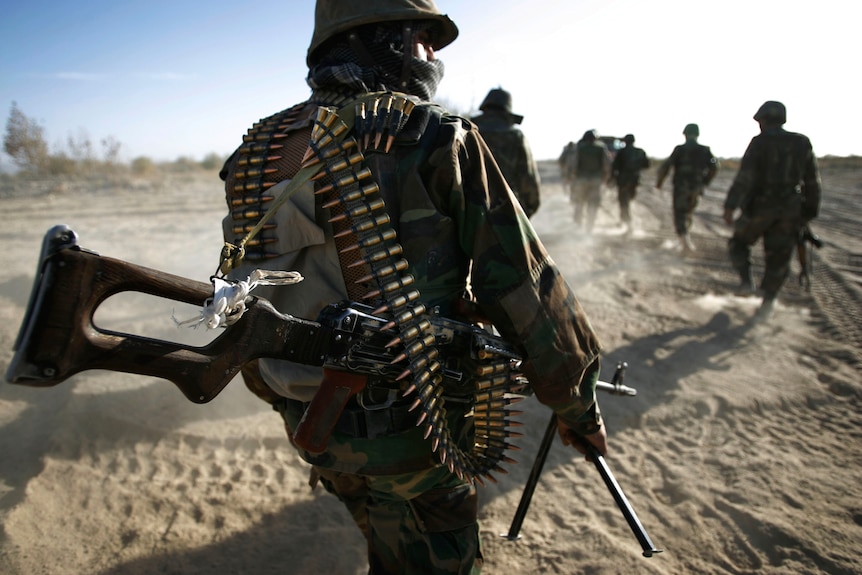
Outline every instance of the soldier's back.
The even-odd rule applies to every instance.
[[[582,142],[578,144],[576,160],[576,173],[578,177],[585,178],[598,178],[602,176],[604,171],[607,160],[607,151],[603,144],[596,142]]]

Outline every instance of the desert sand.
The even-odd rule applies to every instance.
[[[760,299],[733,295],[737,280],[724,253],[729,230],[721,220],[721,203],[734,171],[724,168],[697,209],[693,237],[698,249],[694,257],[682,258],[671,225],[669,191],[653,190],[654,173],[647,174],[633,208],[635,231],[629,238],[622,233],[613,190],[606,191],[597,229],[590,237],[572,232],[570,207],[554,161],[542,162],[543,196],[534,224],[588,312],[604,344],[602,378],[609,381],[619,361],[629,364],[624,383],[638,389],[637,397],[600,396],[609,432],[608,463],[661,555],[646,558],[592,464],[555,440],[517,542],[505,539],[550,413],[531,398],[522,403],[525,436],[518,441],[517,464],[481,490],[480,514],[487,573],[686,574],[862,574],[862,350],[862,226],[858,208],[862,195],[862,172],[851,169],[824,170],[824,211],[813,227],[827,244],[815,254],[813,289],[809,294],[796,284],[796,263],[769,322],[751,321]],[[212,403],[193,405],[168,381],[141,376],[91,370],[49,389],[0,384],[0,574],[82,574],[219,573],[358,574],[366,572],[363,539],[337,500],[307,485],[308,468],[289,446],[279,417],[235,379]],[[31,186],[4,190],[0,290],[0,365],[5,373],[29,295],[43,234],[54,224],[65,223],[78,232],[80,245],[106,255],[205,282],[215,270],[221,245],[220,222],[225,210],[218,177],[189,174],[115,185]],[[171,315],[184,319],[197,313],[194,308],[133,297],[106,303],[96,323],[131,333],[203,343],[206,330],[177,330]],[[760,246],[756,247],[756,271],[762,270]]]

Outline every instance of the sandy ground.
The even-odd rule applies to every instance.
[[[543,162],[543,204],[533,222],[587,310],[604,343],[602,379],[610,380],[617,362],[628,362],[626,383],[638,389],[637,397],[601,396],[610,436],[609,464],[661,554],[646,559],[593,466],[555,442],[517,542],[505,539],[549,414],[531,399],[523,403],[526,436],[519,440],[518,465],[481,492],[481,520],[487,573],[699,574],[726,573],[862,573],[862,414],[860,410],[862,234],[858,209],[862,193],[862,174],[851,171],[824,172],[825,212],[815,228],[828,244],[816,254],[815,291],[806,294],[791,277],[769,323],[750,321],[759,299],[732,295],[735,279],[723,249],[729,232],[720,220],[720,203],[733,172],[724,170],[703,200],[695,222],[696,257],[681,259],[670,225],[670,194],[643,186],[634,208],[636,231],[624,238],[611,191],[606,195],[597,230],[590,238],[572,233],[570,208],[553,162]],[[306,484],[308,468],[289,447],[278,417],[236,381],[208,405],[190,404],[171,383],[147,377],[92,371],[45,390],[0,383],[0,574],[291,573],[365,573],[363,541],[339,503],[321,490],[312,492]],[[0,196],[3,213],[0,297],[0,366],[6,370],[30,290],[43,233],[55,223],[66,223],[79,233],[81,245],[107,255],[203,281],[214,271],[221,243],[222,192],[215,176],[48,193],[36,188]],[[162,338],[204,338],[203,332],[178,332],[170,316],[189,317],[197,311],[162,300],[132,298],[107,302],[97,319],[112,328]]]

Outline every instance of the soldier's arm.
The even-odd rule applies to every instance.
[[[602,426],[595,394],[595,380],[591,374],[597,367],[600,345],[585,312],[523,213],[512,205],[503,187],[505,182],[485,159],[482,143],[467,133],[460,145],[457,177],[446,178],[452,185],[450,204],[456,211],[450,215],[459,222],[462,248],[473,260],[472,290],[481,309],[505,339],[513,343],[524,358],[524,370],[538,399],[553,409],[570,428],[583,435],[594,433]]]
[[[660,189],[662,186],[668,174],[673,162],[674,154],[673,154],[663,162],[660,166],[657,173],[656,187]]]
[[[809,141],[803,174],[803,197],[802,216],[806,221],[814,218],[818,216],[821,199],[821,182],[817,160]]]
[[[756,176],[756,158],[758,146],[758,142],[755,137],[750,143],[740,163],[739,169],[727,194],[724,204],[725,220],[728,221],[736,209],[744,209],[750,200],[753,189]]]

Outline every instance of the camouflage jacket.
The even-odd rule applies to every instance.
[[[595,141],[591,142],[583,140],[578,142],[574,159],[574,165],[573,174],[575,178],[589,179],[606,178],[610,175],[610,158],[606,147],[601,141]]]
[[[727,195],[724,208],[732,210],[738,208],[746,210],[760,206],[770,209],[776,205],[798,202],[804,219],[812,219],[818,215],[821,195],[821,183],[816,159],[809,139],[804,135],[787,131],[781,128],[766,129],[752,139],[741,161],[739,170]]]
[[[618,185],[635,184],[639,182],[640,174],[641,170],[649,168],[650,162],[644,150],[634,146],[627,145],[617,152],[612,163],[612,174]]]
[[[673,178],[674,186],[684,185],[698,190],[711,182],[718,170],[719,166],[718,160],[712,153],[709,147],[693,141],[687,141],[686,143],[675,147],[670,157],[660,165],[657,176],[657,186],[661,186],[672,167],[674,171]]]
[[[477,128],[467,120],[446,114],[438,106],[419,103],[388,153],[366,150],[365,157],[377,183],[423,302],[430,308],[438,305],[442,315],[454,315],[468,283],[482,312],[525,359],[523,368],[538,399],[555,410],[564,421],[583,433],[595,432],[600,418],[595,395],[595,379],[583,378],[586,368],[597,360],[600,346],[586,314],[517,203]],[[326,207],[322,207],[311,182],[277,211],[274,224],[248,252],[247,261],[231,275],[244,279],[253,268],[299,270],[306,280],[292,287],[260,287],[255,293],[271,301],[279,311],[312,320],[326,304],[349,299]],[[258,126],[276,126],[278,152],[260,173],[263,184],[250,193],[241,176],[245,169],[239,149],[228,159],[222,171],[230,213],[224,220],[225,240],[234,243],[271,199],[265,199],[281,182],[294,177],[308,143],[317,103],[305,102],[256,124],[246,137],[246,147],[256,142]],[[278,395],[309,402],[321,378],[320,369],[273,358],[259,361],[262,378]],[[324,465],[356,473],[354,464],[328,460]]]
[[[537,166],[528,143],[522,131],[510,123],[506,114],[486,113],[471,119],[479,128],[481,134],[491,151],[501,171],[517,197],[529,218],[538,210],[540,202],[540,179]]]

